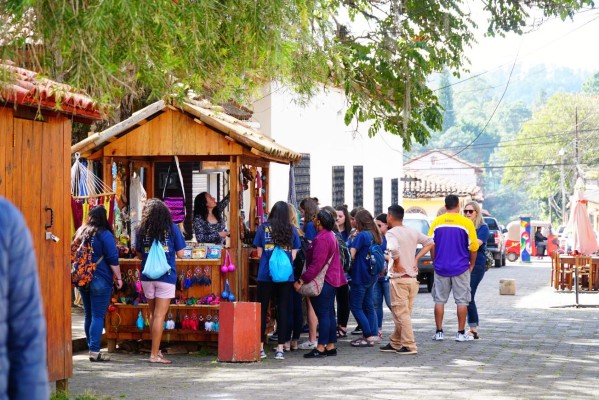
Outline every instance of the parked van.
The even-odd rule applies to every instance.
[[[558,244],[559,244],[557,236],[553,231],[550,223],[548,222],[536,220],[531,220],[531,256],[535,256],[537,254],[534,239],[534,234],[536,231],[537,227],[541,227],[543,235],[547,237],[547,255],[551,255],[553,252],[558,250]],[[520,221],[512,221],[507,226],[507,234],[506,247],[507,259],[512,262],[516,261],[520,255]]]

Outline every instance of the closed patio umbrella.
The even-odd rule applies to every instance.
[[[570,221],[572,228],[572,239],[573,243],[572,250],[584,255],[590,255],[596,252],[599,248],[595,234],[590,222],[587,210],[586,201],[584,197],[584,181],[579,177],[575,186],[575,192],[571,199],[571,207]]]

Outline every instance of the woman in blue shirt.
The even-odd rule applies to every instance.
[[[294,278],[292,269],[286,282],[273,282],[269,268],[270,258],[276,246],[284,250],[288,257],[291,265],[301,244],[299,235],[295,227],[290,223],[288,203],[279,200],[272,208],[268,216],[268,220],[258,228],[253,244],[257,249],[257,254],[260,259],[257,281],[257,294],[258,300],[261,304],[261,338],[264,338],[266,327],[266,318],[271,297],[275,294],[277,310],[276,317],[278,336],[278,344],[274,359],[284,360],[284,345],[287,337],[288,321],[288,304],[290,300]],[[264,349],[264,345],[262,341],[261,358],[267,358]]]
[[[107,218],[106,209],[102,206],[96,206],[90,210],[86,223],[80,227],[76,233],[74,241],[80,240],[83,242],[91,238],[92,254],[92,262],[97,263],[92,280],[88,286],[78,288],[80,291],[85,313],[84,328],[88,344],[90,361],[106,361],[110,359],[108,354],[100,352],[101,340],[105,316],[112,294],[113,275],[116,279],[116,285],[119,290],[122,286],[122,282],[117,249],[113,232]]]
[[[355,347],[373,347],[375,342],[379,342],[377,318],[373,302],[373,288],[379,276],[370,274],[368,257],[370,247],[372,243],[382,244],[382,238],[371,214],[366,210],[361,210],[356,213],[355,217],[357,233],[350,246],[353,263],[350,273],[351,278],[350,287],[350,307],[353,314],[363,332],[363,337],[352,341],[351,345]]]
[[[186,244],[180,230],[172,221],[169,208],[158,198],[148,199],[142,212],[142,216],[136,242],[137,257],[142,259],[142,268],[141,281],[145,297],[147,298],[150,317],[150,332],[152,340],[150,362],[168,364],[172,362],[163,357],[159,349],[164,326],[165,317],[170,305],[171,299],[175,297],[175,288],[177,277],[175,261],[175,256],[182,258]],[[151,247],[156,239],[163,247],[171,270],[157,279],[150,279],[142,273]]]
[[[484,223],[482,216],[480,205],[476,201],[471,201],[464,206],[463,212],[464,216],[471,220],[474,224],[476,230],[479,247],[476,258],[474,267],[470,273],[471,301],[467,308],[467,320],[470,330],[468,334],[475,339],[479,339],[478,332],[479,318],[475,301],[475,296],[478,286],[482,280],[486,271],[486,244],[490,233],[488,225]]]

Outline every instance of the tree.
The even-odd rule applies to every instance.
[[[450,78],[450,74],[446,69],[441,73],[439,93],[440,91],[439,99],[439,103],[443,110],[442,115],[442,119],[443,123],[442,127],[442,131],[445,132],[454,125],[455,121],[455,113],[453,101],[453,90],[451,86]]]
[[[582,92],[588,95],[599,95],[599,72],[597,72],[591,77],[583,83]]]
[[[466,66],[463,49],[472,43],[474,26],[465,1],[375,0],[176,0],[169,1],[125,0],[98,1],[88,0],[0,0],[0,24],[9,27],[0,33],[1,59],[18,59],[18,55],[26,51],[33,68],[49,76],[82,88],[103,102],[135,108],[138,100],[148,101],[169,96],[185,96],[191,91],[209,96],[216,101],[248,102],[265,81],[280,80],[302,95],[309,96],[320,83],[344,88],[348,103],[346,122],[371,120],[369,135],[374,135],[381,129],[402,136],[406,150],[415,142],[426,143],[431,131],[443,128],[438,96],[426,85],[429,76],[446,68],[456,75]],[[489,34],[502,34],[509,31],[521,33],[531,8],[539,8],[545,16],[572,17],[577,10],[592,5],[592,0],[531,0],[525,2],[492,0],[485,3]],[[366,33],[359,27],[370,26]]]
[[[578,165],[584,166],[596,165],[599,160],[596,155],[599,148],[599,139],[596,128],[599,124],[599,99],[595,96],[568,94],[560,93],[549,98],[545,106],[535,111],[531,120],[525,123],[511,145],[501,148],[502,156],[507,161],[503,177],[503,183],[524,191],[532,198],[545,205],[549,200],[554,206],[556,214],[561,210],[560,169],[563,161],[566,194],[572,193]],[[560,149],[564,150],[563,160],[559,155]],[[578,161],[575,157],[578,149]],[[549,213],[546,207],[545,214]]]

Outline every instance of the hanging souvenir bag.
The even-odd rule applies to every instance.
[[[84,239],[78,238],[73,241],[71,245],[71,281],[73,286],[81,288],[88,288],[93,278],[97,265],[103,260],[104,256],[100,257],[96,262],[92,262],[92,255],[93,251],[92,246],[92,236],[83,238]]]
[[[171,268],[167,261],[165,252],[163,247],[158,240],[154,240],[147,257],[145,265],[142,274],[151,279],[157,279],[171,271]]]
[[[275,246],[273,250],[269,259],[269,269],[271,277],[273,282],[287,282],[293,275],[293,270],[291,262],[286,252],[279,246]]]
[[[184,221],[186,212],[185,205],[185,194],[184,185],[179,163],[178,157],[174,156],[175,161],[179,179],[181,188],[182,196],[165,196],[167,187],[169,185],[171,173],[171,165],[169,165],[166,181],[165,180],[163,191],[163,200],[169,209],[171,214],[172,219],[175,224],[180,223]]]

